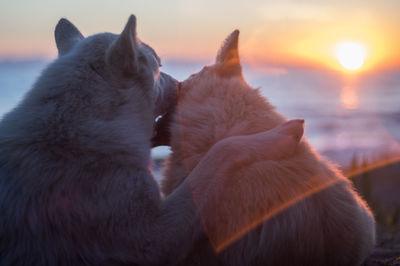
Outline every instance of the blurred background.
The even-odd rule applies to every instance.
[[[211,64],[220,45],[226,36],[236,28],[240,29],[240,51],[246,79],[254,87],[260,88],[264,96],[289,118],[304,118],[306,122],[306,135],[317,150],[346,169],[354,156],[365,158],[393,157],[400,154],[400,51],[399,47],[400,35],[400,2],[395,0],[375,1],[362,0],[348,1],[319,1],[315,0],[293,1],[288,0],[278,1],[253,0],[245,1],[178,0],[162,1],[119,1],[89,0],[85,1],[13,0],[0,0],[0,116],[15,106],[46,65],[57,56],[53,33],[55,25],[61,17],[67,18],[76,25],[85,36],[101,32],[120,33],[130,14],[137,15],[139,37],[154,47],[164,61],[162,70],[182,80],[206,64]],[[169,151],[165,147],[153,151],[154,158],[163,158]]]
[[[0,0],[0,118],[15,106],[30,88],[44,67],[57,56],[53,33],[55,25],[62,16],[75,24],[85,36],[101,32],[120,33],[131,13],[137,16],[138,34],[141,39],[153,46],[162,58],[162,70],[181,80],[198,71],[206,64],[212,64],[219,48],[225,37],[235,29],[240,29],[240,53],[246,78],[249,84],[260,89],[263,94],[278,110],[289,118],[304,118],[306,122],[306,135],[317,151],[336,163],[354,182],[356,187],[373,209],[378,222],[378,246],[373,258],[364,265],[388,265],[400,260],[400,48],[400,1],[394,0],[342,0],[330,1],[308,0],[249,0],[245,1],[223,0],[219,1],[203,0],[155,0],[151,1],[123,0],[116,1],[94,0],[79,1],[21,0]],[[168,147],[160,147],[152,151],[156,176],[160,177],[159,166],[170,151]]]

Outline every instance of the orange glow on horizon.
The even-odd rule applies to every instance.
[[[400,37],[388,29],[381,29],[382,25],[373,25],[355,24],[350,27],[346,24],[335,23],[331,25],[312,24],[304,28],[299,25],[295,25],[289,30],[273,29],[271,25],[260,25],[255,28],[247,28],[241,29],[240,42],[240,54],[243,61],[247,61],[256,66],[264,67],[268,65],[325,68],[349,74],[364,72],[380,68],[400,66],[400,52],[394,44],[400,42]],[[158,38],[154,39],[153,36],[144,36],[144,41],[150,43],[164,60],[172,59],[177,60],[197,60],[213,62],[216,53],[224,38],[230,32],[219,30],[208,35],[191,33],[187,36],[182,33],[167,39]],[[0,58],[27,58],[39,55],[52,58],[58,55],[52,35],[48,33],[47,37],[30,38],[29,45],[21,39],[8,39],[0,45]],[[364,51],[362,58],[362,66],[357,70],[347,71],[340,63],[337,47],[342,43],[359,43]]]
[[[241,46],[243,55],[255,64],[265,62],[271,62],[284,65],[311,66],[319,68],[325,68],[348,74],[353,74],[370,71],[383,68],[400,66],[400,53],[395,44],[400,42],[396,29],[385,27],[378,23],[374,23],[370,21],[357,21],[352,24],[347,22],[339,22],[335,20],[333,22],[310,24],[306,26],[294,24],[284,35],[276,30],[275,35],[268,32],[274,30],[266,26],[260,27],[252,32],[249,37],[246,33],[243,33]],[[361,61],[362,63],[359,68],[351,71],[342,66],[338,58],[338,45],[344,43],[355,43],[359,44],[360,59],[351,59]],[[349,64],[347,68],[353,68]]]
[[[155,14],[153,6],[145,3],[141,5],[113,5],[108,2],[95,3],[103,7],[100,11],[107,15],[107,19],[99,20],[88,14],[76,13],[75,9],[69,9],[71,4],[53,6],[59,11],[54,13],[40,7],[40,3],[32,6],[29,2],[22,8],[37,19],[26,21],[19,19],[19,12],[14,15],[9,15],[0,46],[0,59],[9,57],[22,58],[39,56],[52,57],[57,56],[54,40],[53,31],[58,19],[62,16],[69,18],[82,32],[86,36],[103,31],[116,33],[120,32],[130,12],[137,14],[139,37],[151,45],[164,60],[172,59],[176,60],[205,61],[212,62],[219,47],[227,35],[237,27],[240,31],[240,53],[243,61],[249,61],[256,66],[264,67],[270,65],[323,68],[350,74],[371,71],[381,68],[400,67],[400,51],[396,46],[400,41],[396,8],[389,4],[363,3],[364,9],[355,12],[340,3],[329,6],[315,1],[298,5],[289,4],[285,1],[255,2],[251,5],[247,4],[232,4],[228,12],[224,3],[213,3],[216,9],[212,12],[201,2],[178,2],[175,7],[175,13],[161,12]],[[335,50],[336,45],[342,42],[357,42],[364,46],[366,52],[363,65],[359,70],[347,71],[338,61]],[[246,19],[237,21],[237,15],[242,13],[244,9],[249,15]],[[221,20],[219,11],[227,11],[227,15]],[[90,6],[89,2],[79,2],[79,6]],[[171,6],[171,3],[159,2],[160,6]],[[110,8],[119,9],[110,16]],[[38,9],[32,13],[32,8]],[[354,1],[351,5],[357,5]],[[82,12],[87,10],[83,7]]]
[[[352,71],[358,70],[363,66],[365,59],[366,55],[366,51],[365,47],[361,44],[352,42],[342,42],[344,43],[339,43],[336,47],[335,55],[340,64],[346,69]]]

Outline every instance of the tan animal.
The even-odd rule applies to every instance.
[[[214,144],[226,138],[243,138],[242,144],[227,152],[238,155],[238,165],[231,169],[229,178],[216,177],[213,181],[214,191],[202,196],[193,196],[200,213],[205,233],[181,265],[306,265],[334,265],[349,266],[360,265],[371,252],[375,241],[375,226],[374,219],[367,205],[354,190],[350,182],[329,162],[318,155],[304,138],[298,146],[293,155],[271,160],[262,155],[257,156],[254,144],[247,143],[243,136],[272,129],[286,121],[265,98],[260,95],[259,91],[250,87],[244,80],[238,52],[238,31],[234,31],[226,40],[219,52],[214,65],[205,67],[198,73],[194,74],[181,84],[177,106],[170,125],[172,154],[167,162],[162,187],[163,192],[168,196],[187,177]],[[253,161],[243,159],[242,151],[248,151],[254,149]],[[209,161],[210,166],[217,162]]]

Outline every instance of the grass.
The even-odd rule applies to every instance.
[[[398,157],[393,158],[386,156],[382,156],[377,160],[369,160],[366,158],[360,159],[356,156],[354,156],[348,170],[346,171],[353,182],[356,189],[368,203],[374,214],[377,222],[378,230],[387,233],[395,233],[399,231],[400,225],[400,161]]]
[[[345,171],[353,182],[356,189],[367,202],[374,214],[376,220],[377,238],[376,248],[370,258],[365,262],[364,266],[396,265],[400,265],[400,157],[395,157],[387,155],[382,155],[375,159],[361,158],[354,156],[348,169]]]

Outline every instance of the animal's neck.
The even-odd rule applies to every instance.
[[[216,89],[214,88],[202,102],[196,102],[196,94],[190,95],[191,97],[178,105],[178,111],[176,124],[172,127],[176,130],[173,135],[178,136],[172,143],[172,151],[180,153],[186,164],[186,168],[192,169],[212,146],[219,141],[231,136],[247,135],[256,133],[270,129],[283,122],[284,118],[275,111],[273,106],[270,105],[256,90],[248,88],[236,88],[223,87]]]

